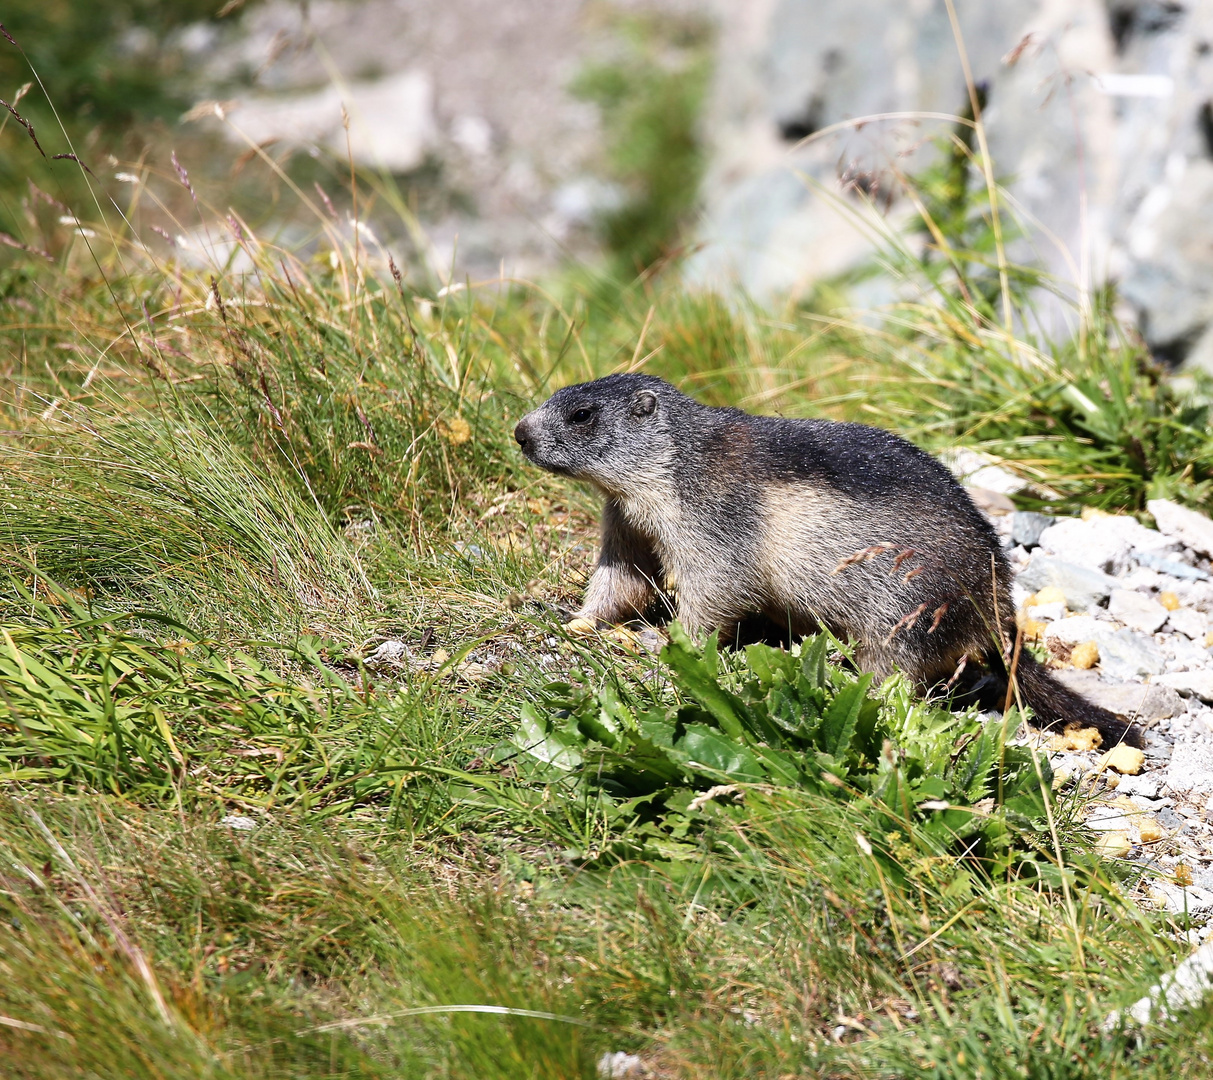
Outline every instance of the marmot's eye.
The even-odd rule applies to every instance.
[[[593,416],[593,409],[584,407],[577,410],[570,415],[568,419],[570,423],[577,424],[587,423]]]

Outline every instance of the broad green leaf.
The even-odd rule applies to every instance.
[[[821,736],[823,747],[827,753],[837,759],[842,757],[850,747],[867,692],[873,678],[873,674],[867,673],[843,688],[826,709],[821,728]]]
[[[757,782],[767,779],[767,774],[755,756],[747,747],[704,725],[690,725],[683,737],[676,743],[676,748],[684,754],[689,762],[702,765],[731,779],[744,782]]]
[[[671,634],[671,643],[662,650],[661,656],[676,675],[681,688],[706,710],[720,725],[724,732],[736,739],[743,739],[745,725],[750,719],[745,704],[735,695],[721,686],[713,669],[715,665],[700,657],[680,642],[676,642]]]
[[[523,706],[520,730],[515,739],[515,744],[539,760],[566,770],[572,769],[581,764],[582,757],[575,737],[566,732],[549,730],[533,705],[528,703]]]

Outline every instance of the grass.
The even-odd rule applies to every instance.
[[[373,244],[348,243],[322,218],[309,256],[281,249],[216,211],[206,227],[227,232],[254,270],[244,275],[154,257],[139,239],[182,194],[177,176],[146,173],[136,213],[65,237],[54,266],[15,255],[0,279],[4,390],[0,405],[0,1052],[14,1077],[589,1077],[603,1052],[637,1052],[656,1077],[1147,1077],[1208,1075],[1210,1006],[1137,1040],[1099,1025],[1184,954],[1183,923],[1130,902],[1133,866],[1095,859],[1075,820],[1084,792],[1052,793],[1046,769],[991,729],[912,700],[899,682],[870,688],[823,642],[810,671],[782,652],[715,657],[678,638],[657,658],[626,637],[567,640],[552,609],[575,603],[593,555],[593,498],[522,463],[511,441],[512,420],[560,384],[643,363],[710,402],[884,423],[935,449],[961,441],[990,451],[1069,507],[1085,502],[1134,513],[1155,493],[1207,507],[1213,462],[1203,385],[1181,391],[1094,304],[1083,310],[1075,338],[1055,345],[999,324],[1000,296],[975,297],[940,250],[911,268],[905,247],[888,254],[923,291],[879,320],[687,292],[672,269],[626,284],[572,278],[556,287],[436,288],[415,268],[401,276]],[[403,643],[395,666],[367,663],[386,639]]]

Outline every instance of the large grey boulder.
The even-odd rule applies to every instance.
[[[1107,279],[1117,279],[1150,345],[1165,359],[1213,366],[1213,54],[1213,1],[1163,4],[1157,0],[956,0],[955,7],[972,74],[989,92],[984,115],[996,171],[1008,184],[1034,242],[1012,245],[1013,257],[1040,258],[1060,280],[1085,288]],[[959,53],[943,0],[753,0],[745,4],[718,4],[722,43],[714,101],[705,125],[714,152],[700,236],[705,245],[690,265],[693,276],[712,285],[741,285],[765,297],[809,288],[820,278],[859,264],[869,249],[855,218],[877,231],[904,223],[911,210],[897,198],[897,173],[911,173],[930,160],[931,140],[956,128],[946,119],[969,105]],[[859,303],[893,297],[894,287],[878,280],[860,290]],[[846,121],[878,116],[858,128]]]

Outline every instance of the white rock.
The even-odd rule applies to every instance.
[[[1085,521],[1078,519],[1065,519],[1043,531],[1038,544],[1045,553],[1070,562],[1118,575],[1127,569],[1132,551],[1139,550],[1154,553],[1175,552],[1179,546],[1175,541],[1143,526],[1133,518],[1121,516],[1092,517]]]
[[[1154,683],[1144,684],[1139,681],[1120,683],[1110,682],[1095,670],[1061,669],[1054,673],[1056,677],[1071,689],[1098,705],[1121,716],[1148,721],[1167,719],[1186,712],[1187,702],[1174,689]]]
[[[1121,808],[1105,807],[1098,807],[1087,819],[1085,823],[1087,827],[1095,831],[1128,831],[1132,823]]]
[[[1213,520],[1197,512],[1167,500],[1148,500],[1147,509],[1154,518],[1161,532],[1206,556],[1213,556]]]
[[[347,133],[343,125],[343,110],[349,121],[348,150],[357,163],[394,172],[407,172],[423,164],[438,135],[433,106],[434,90],[431,77],[423,71],[403,71],[372,81],[329,86],[317,91],[283,97],[260,96],[247,98],[224,131],[233,139],[242,143],[241,132],[256,144],[279,140],[295,144],[324,143],[340,158],[347,156]]]
[[[1150,888],[1156,899],[1162,902],[1164,908],[1169,912],[1177,914],[1202,915],[1213,912],[1213,892],[1194,886],[1186,888],[1164,881],[1152,882]]]
[[[1053,586],[1062,590],[1068,609],[1075,611],[1095,611],[1118,583],[1116,579],[1097,569],[1050,556],[1037,549],[1032,554],[1027,566],[1021,570],[1019,581],[1026,588],[1037,591],[1047,586]]]
[[[1172,579],[1167,576],[1152,569],[1138,566],[1125,574],[1120,578],[1120,586],[1125,589],[1130,589],[1145,592],[1169,589]]]
[[[1204,701],[1213,701],[1213,670],[1206,669],[1194,671],[1175,672],[1159,675],[1152,681],[1169,686],[1186,696],[1198,697]]]
[[[966,447],[960,447],[942,452],[940,457],[958,479],[965,485],[986,489],[1007,495],[1020,491],[1028,486],[1027,482],[996,463],[994,457]]]
[[[603,1054],[597,1063],[597,1076],[603,1080],[631,1080],[645,1076],[647,1071],[643,1062],[638,1056],[619,1051],[614,1053],[608,1052]]]
[[[1123,589],[1113,589],[1109,602],[1109,612],[1119,621],[1132,628],[1148,634],[1154,633],[1166,622],[1170,613],[1161,604],[1139,592]]]
[[[1193,641],[1179,635],[1172,635],[1164,639],[1164,646],[1170,658],[1166,665],[1167,672],[1181,672],[1196,671],[1207,668],[1210,664],[1211,657],[1208,649],[1201,642]]]
[[[1205,737],[1178,743],[1174,745],[1166,773],[1166,785],[1176,793],[1194,795],[1207,795],[1213,793],[1213,742]]]
[[[1035,620],[1050,622],[1065,618],[1067,608],[1063,600],[1051,603],[1031,606],[1025,610],[1026,618]]]
[[[1184,605],[1193,607],[1204,612],[1213,614],[1213,583],[1205,581],[1192,581],[1173,579],[1166,587],[1169,591],[1174,591]]]
[[[1152,800],[1157,798],[1160,784],[1158,777],[1152,774],[1141,774],[1134,776],[1122,776],[1116,788],[1117,795],[1135,796]]]
[[[1098,638],[1101,672],[1114,679],[1132,680],[1141,675],[1157,675],[1165,670],[1166,658],[1152,639],[1130,629],[1123,630]]]
[[[257,823],[253,818],[242,815],[226,815],[219,823],[221,826],[238,831],[251,831],[257,829]]]
[[[1183,1010],[1200,1005],[1207,993],[1213,989],[1213,941],[1204,945],[1151,989],[1148,995],[1139,1000],[1127,1010],[1127,1016],[1138,1024],[1159,1023],[1171,1019]],[[1112,1030],[1126,1017],[1118,1011],[1109,1015],[1103,1025],[1106,1030]]]
[[[1046,645],[1053,642],[1069,645],[1074,645],[1087,641],[1098,641],[1102,637],[1110,635],[1111,629],[1107,624],[1089,615],[1079,615],[1055,621],[1045,629],[1045,639]]]
[[[1183,634],[1188,638],[1202,642],[1208,630],[1209,624],[1208,617],[1203,613],[1191,608],[1180,608],[1170,612],[1168,620],[1170,628]]]
[[[369,666],[402,666],[410,659],[410,651],[404,642],[396,639],[387,639],[366,656],[364,662]]]

